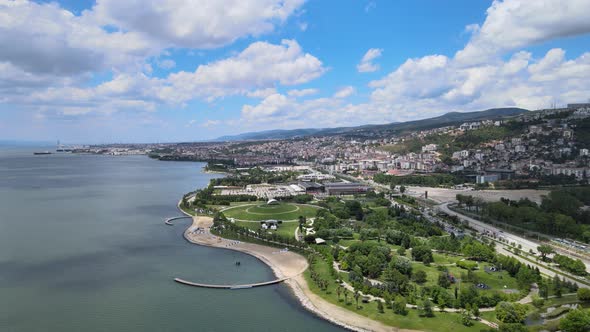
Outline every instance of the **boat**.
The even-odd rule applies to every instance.
[[[48,151],[47,151],[44,151],[40,152],[35,152],[32,154],[37,155],[49,155],[53,153]]]

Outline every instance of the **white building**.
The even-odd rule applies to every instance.
[[[422,147],[422,152],[432,152],[437,150],[437,145],[435,144],[429,144]]]

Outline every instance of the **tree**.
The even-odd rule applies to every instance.
[[[577,296],[580,301],[585,302],[590,302],[590,289],[586,288],[579,288],[577,291]]]
[[[448,273],[444,272],[442,273],[440,273],[438,279],[438,285],[441,287],[445,288],[449,288],[451,284]]]
[[[480,317],[480,313],[479,306],[477,303],[474,303],[472,306],[472,313],[473,315],[476,319]]]
[[[560,329],[566,332],[588,332],[590,325],[590,312],[583,310],[572,310],[561,320],[559,325]]]
[[[522,323],[526,317],[527,310],[526,306],[518,303],[500,302],[496,307],[496,311],[495,309],[497,319],[504,323]]]
[[[425,271],[421,270],[417,271],[412,275],[412,278],[416,283],[421,284],[425,283],[427,280],[427,275]]]
[[[392,306],[394,313],[401,315],[406,315],[407,313],[406,303],[405,298],[404,298],[401,296],[396,296],[396,297]]]
[[[468,312],[470,311],[465,309],[461,311],[461,320],[463,325],[466,326],[472,326],[473,324],[471,317],[471,314]]]
[[[417,261],[422,261],[426,266],[434,261],[433,259],[432,252],[430,248],[426,246],[417,246],[413,248],[412,247],[412,252],[411,252],[413,259]]]
[[[299,231],[302,232],[303,230],[303,228],[306,223],[306,217],[302,216],[299,216],[298,221],[299,219]]]
[[[356,302],[356,308],[359,309],[359,300],[360,294],[358,290],[355,290],[354,293],[354,298]]]
[[[532,302],[533,306],[534,306],[539,309],[544,305],[545,301],[544,299],[538,296],[533,296],[532,298]]]
[[[553,286],[556,297],[560,298],[562,295],[562,283],[557,274],[556,274],[553,279]]]
[[[397,250],[397,254],[400,256],[405,256],[406,252],[406,248],[405,248],[402,246],[400,246]]]
[[[543,280],[539,284],[539,294],[543,299],[547,300],[549,295],[549,286],[547,282]]]
[[[390,268],[394,268],[396,269],[403,274],[410,276],[412,273],[412,265],[409,259],[400,256],[396,256],[391,260],[390,264]]]
[[[345,288],[344,291],[345,303],[348,304],[348,297],[349,293],[348,289]]]
[[[378,300],[377,301],[377,305],[379,313],[384,313],[384,309],[382,301]]]
[[[340,296],[342,291],[342,287],[343,286],[339,285],[336,290],[338,301],[340,301]]]
[[[420,308],[420,309],[422,316],[429,317],[434,317],[434,314],[432,308],[432,304],[430,300],[429,299],[425,299],[422,303],[422,305]]]
[[[407,188],[403,185],[401,185],[399,189],[401,194],[405,193],[406,189]]]
[[[444,296],[439,296],[437,300],[437,304],[441,312],[444,312],[444,310],[446,307],[446,300]]]
[[[548,245],[541,245],[537,247],[537,251],[541,254],[541,257],[543,261],[546,261],[547,257],[547,255],[554,253],[554,251],[552,247]]]

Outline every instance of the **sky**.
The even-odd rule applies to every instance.
[[[70,143],[172,142],[209,140],[224,135],[274,129],[317,128],[396,122],[427,118],[454,111],[463,112],[515,106],[534,110],[590,100],[590,0],[425,1],[353,0],[72,0],[50,1],[0,0],[0,140],[55,141]]]

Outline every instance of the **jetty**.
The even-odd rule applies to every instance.
[[[232,285],[228,284],[212,284],[198,283],[189,281],[179,278],[174,278],[174,281],[185,285],[204,288],[223,289],[231,289],[235,290],[240,289],[246,289],[276,284],[277,284],[282,282],[290,278],[281,278],[269,281],[256,283]]]
[[[163,222],[167,225],[173,226],[173,225],[172,221],[182,219],[192,219],[192,217],[188,216],[177,216],[179,217],[174,217],[168,218]]]

